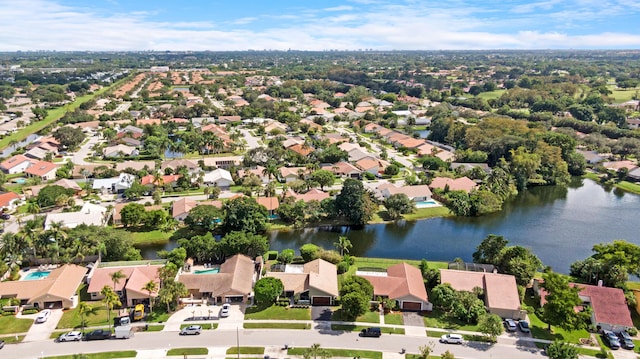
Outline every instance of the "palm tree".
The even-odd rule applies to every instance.
[[[102,300],[107,306],[107,310],[109,330],[111,330],[111,319],[110,321],[111,310],[116,306],[122,306],[120,299],[113,289],[106,285],[102,288],[101,293],[104,297]]]
[[[338,249],[339,249],[341,257],[342,255],[343,257],[345,253],[349,253],[349,249],[353,247],[353,246],[349,239],[345,236],[340,236],[337,242],[334,242],[334,246]]]
[[[319,343],[315,343],[303,353],[303,358],[306,359],[317,359],[317,357],[319,357],[323,359],[326,359],[331,358],[331,354],[326,350],[321,348]]]
[[[165,186],[164,185],[164,181],[162,173],[160,171],[156,171],[153,175],[153,180],[152,182],[155,187],[156,188]]]
[[[127,278],[126,277],[126,275],[121,271],[123,270],[118,270],[120,271],[110,273],[110,277],[113,282],[113,287],[114,293],[116,290],[116,284],[119,284],[121,279]]]
[[[277,178],[278,172],[278,167],[276,162],[272,160],[268,160],[266,164],[265,163],[265,168],[263,169],[262,174],[267,176],[270,181],[273,175],[273,178]]]
[[[157,296],[158,284],[153,280],[148,281],[150,282],[145,283],[145,285],[141,289],[147,291],[149,295],[149,299],[150,313],[153,314],[153,307],[154,305],[153,300],[152,293],[156,293]]]
[[[39,214],[41,209],[37,202],[29,202],[27,205],[27,212],[31,214]]]
[[[93,306],[87,303],[88,302],[81,301],[80,303],[79,301],[77,308],[77,312],[81,317],[81,322],[82,332],[84,332],[85,322],[85,316],[90,315],[96,315],[98,310],[98,306]]]
[[[24,252],[25,252],[25,246],[28,242],[19,236],[15,234],[11,233],[4,233],[0,239],[0,253],[4,258],[5,262],[9,267],[11,269],[17,268],[21,265]]]

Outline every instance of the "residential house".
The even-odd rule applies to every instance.
[[[253,287],[261,266],[255,263],[250,257],[240,254],[236,254],[225,261],[220,267],[218,273],[203,273],[199,274],[183,272],[179,274],[178,281],[184,284],[189,292],[191,298],[196,299],[208,299],[217,304],[235,302],[242,302],[247,303],[253,296]]]
[[[315,151],[313,147],[308,146],[305,144],[296,144],[294,145],[289,147],[288,150],[292,151],[304,157],[308,157],[307,156]]]
[[[129,137],[133,137],[131,138],[137,139],[143,136],[145,131],[141,128],[135,126],[129,125],[120,130],[117,134],[118,138]]]
[[[11,211],[17,208],[18,204],[24,199],[24,197],[14,192],[8,192],[0,194],[0,210],[5,211]]]
[[[608,170],[615,171],[617,171],[623,168],[625,168],[629,171],[630,171],[638,167],[635,162],[628,160],[625,160],[621,161],[611,161],[602,163],[602,166]]]
[[[40,147],[33,147],[24,153],[25,156],[36,160],[41,160],[45,159],[50,152]]]
[[[363,150],[358,144],[349,142],[343,142],[338,145],[338,148],[348,153],[351,151],[356,149]]]
[[[330,197],[329,193],[314,188],[305,193],[299,194],[294,192],[290,190],[287,192],[286,196],[290,196],[295,198],[295,201],[299,201],[308,202],[315,200],[320,202],[325,199]]]
[[[129,156],[133,156],[138,155],[138,150],[134,147],[121,144],[117,144],[119,145],[114,145],[103,148],[103,156],[106,158],[115,158]]]
[[[479,168],[488,174],[492,171],[488,164],[484,163],[462,163],[455,162],[451,163],[451,165],[452,170],[460,169],[460,171],[465,172],[473,170],[475,168]]]
[[[257,203],[263,206],[267,209],[269,217],[270,218],[272,219],[277,217],[277,213],[276,212],[279,207],[279,201],[278,197],[257,197],[256,199]]]
[[[372,174],[376,175],[381,172],[388,166],[388,162],[368,157],[360,160],[355,163],[356,166],[364,172],[368,172]]]
[[[142,141],[134,138],[128,137],[124,137],[120,139],[119,142],[125,145],[135,147],[139,147],[142,145]]]
[[[118,203],[114,205],[113,221],[113,225],[116,226],[122,225],[122,223],[121,210],[129,203]],[[145,211],[149,212],[150,211],[160,210],[164,210],[164,207],[161,205],[153,205],[151,206],[144,206]]]
[[[374,275],[370,272],[356,272],[357,275],[366,279],[372,284],[374,290],[373,299],[380,297],[392,299],[397,301],[399,306],[402,310],[413,311],[428,311],[432,310],[432,304],[428,301],[428,297],[421,271],[417,268],[403,262],[387,268],[386,272],[378,272]]]
[[[270,179],[268,175],[265,175],[265,167],[260,166],[256,166],[256,168],[250,169],[238,170],[238,178],[242,179],[249,176],[253,174],[253,175],[257,176],[261,180],[263,184],[266,184],[270,182]]]
[[[384,199],[388,198],[392,195],[397,194],[404,194],[411,200],[415,202],[422,202],[427,201],[431,199],[432,192],[427,185],[421,185],[407,186],[397,187],[392,184],[387,185],[389,186],[384,186],[380,191]]]
[[[579,296],[582,301],[592,309],[591,320],[592,324],[599,330],[610,330],[616,332],[620,332],[634,327],[624,293],[621,289],[617,288],[605,287],[600,285],[596,286],[592,285],[575,283],[570,283],[571,286],[578,286],[580,289]],[[541,280],[534,280],[534,291],[539,297],[541,306],[546,305],[546,297],[548,293],[541,286]]]
[[[50,162],[42,161],[38,161],[31,166],[27,168],[24,172],[27,176],[40,178],[43,181],[47,181],[52,180],[56,178],[56,172],[58,168],[56,164]]]
[[[171,209],[173,218],[179,221],[184,221],[184,220],[192,209],[200,205],[210,205],[218,208],[222,208],[222,201],[208,201],[198,202],[192,199],[183,197],[173,202]]]
[[[140,178],[140,184],[151,188],[154,187],[163,187],[169,185],[176,188],[178,179],[183,176],[177,174],[169,175],[163,175],[158,178],[154,175],[150,174]]]
[[[440,269],[441,281],[442,284],[449,283],[454,290],[473,292],[475,288],[481,288],[484,294],[485,304],[489,313],[498,315],[502,318],[509,318],[517,320],[526,319],[526,311],[522,309],[518,290],[514,276],[489,272],[480,272],[456,270],[444,269]]]
[[[429,186],[432,190],[437,188],[443,190],[447,189],[451,191],[455,191],[460,190],[469,193],[474,190],[478,186],[475,182],[467,177],[463,177],[455,179],[443,177],[435,177]]]
[[[0,164],[0,168],[7,174],[15,174],[24,172],[26,169],[38,161],[27,157],[23,155],[19,154],[11,157]]]
[[[299,298],[299,301],[310,303],[312,305],[322,305],[326,306],[333,305],[335,298],[339,295],[337,275],[337,270],[335,265],[322,259],[317,259],[302,265],[286,265],[283,272],[267,272],[266,276],[280,279],[282,281],[284,288],[283,296],[289,298]]]
[[[205,166],[213,166],[218,168],[227,169],[227,170],[232,167],[237,167],[241,165],[243,158],[242,156],[226,156],[222,157],[207,157],[203,159],[203,161]]]
[[[28,187],[23,188],[23,192],[30,197],[36,197],[42,188],[53,185],[61,186],[61,187],[74,190],[74,195],[78,195],[82,192],[82,188],[74,181],[67,179],[61,179],[51,184],[47,184],[39,185]]]
[[[32,305],[40,309],[67,308],[73,308],[78,304],[79,300],[77,293],[78,286],[82,283],[87,272],[87,268],[71,264],[66,264],[50,271],[49,276],[36,280],[25,280],[0,282],[0,298],[15,298],[19,299],[21,305]]]
[[[269,123],[265,125],[264,131],[268,134],[273,132],[273,131],[285,133],[287,132],[289,128],[286,124],[276,121],[269,121]]]
[[[159,271],[164,265],[157,265],[145,264],[143,265],[107,266],[100,266],[92,270],[87,278],[88,287],[87,292],[90,296],[92,301],[98,301],[105,297],[100,293],[105,286],[112,288],[121,297],[123,306],[131,307],[141,303],[148,303],[150,296],[155,298],[159,292],[149,292],[143,289],[146,283],[153,281],[158,289],[160,286]],[[125,276],[116,283],[111,279],[111,275],[116,272],[120,272]]]
[[[281,143],[284,148],[288,148],[297,144],[299,144],[301,145],[305,143],[305,139],[301,137],[297,136],[292,136],[294,137],[289,137]]]
[[[348,160],[351,162],[357,162],[363,159],[369,158],[370,159],[375,159],[376,157],[372,154],[368,152],[361,148],[355,148],[355,149],[348,151]]]
[[[359,179],[362,171],[353,165],[347,162],[337,162],[339,163],[322,165],[322,169],[330,171],[336,175],[341,177],[348,178],[352,178]]]
[[[120,172],[121,172],[127,169],[131,169],[135,171],[147,170],[150,173],[154,171],[155,167],[155,161],[125,161],[123,162],[117,162],[115,169]]]
[[[131,187],[135,180],[135,176],[130,174],[125,173],[121,173],[118,177],[103,179],[94,179],[92,186],[92,189],[101,191],[103,193],[120,193],[127,189]]]
[[[604,160],[603,156],[599,155],[597,151],[576,150],[576,152],[582,155],[585,159],[588,165],[589,164],[595,164],[600,162]]]
[[[111,213],[107,213],[107,208],[87,202],[85,202],[80,211],[72,212],[48,213],[45,222],[45,230],[50,230],[52,223],[61,223],[63,227],[71,229],[83,224],[90,226],[90,225],[101,226],[105,225]]]
[[[209,185],[220,188],[224,190],[228,190],[234,183],[231,175],[229,171],[219,168],[215,170],[204,174],[204,184]]]
[[[289,183],[294,181],[300,179],[301,176],[305,176],[309,172],[307,168],[303,167],[280,167],[279,169],[280,175],[280,179],[285,181],[285,183]]]
[[[410,149],[414,149],[418,148],[424,144],[425,144],[425,141],[421,139],[411,138],[413,137],[409,137],[407,138],[403,138],[393,142],[394,147],[398,148],[400,147],[404,147]]]
[[[189,175],[198,174],[201,170],[197,162],[192,160],[184,159],[173,159],[175,160],[164,161],[161,166],[161,170],[166,174],[169,167],[173,173],[177,173],[178,169],[182,167],[186,167],[188,171]]]

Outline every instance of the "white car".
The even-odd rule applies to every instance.
[[[222,305],[222,308],[220,312],[220,317],[224,318],[229,316],[230,315],[230,311],[231,305],[227,303],[226,303]]]
[[[463,339],[462,335],[458,334],[448,334],[441,336],[440,341],[440,342],[448,344],[461,344],[463,343]]]
[[[202,327],[199,325],[192,325],[182,329],[179,334],[180,335],[197,335],[201,334]]]
[[[72,331],[61,335],[58,339],[59,342],[78,341],[80,341],[82,337],[82,332],[78,331]]]
[[[46,322],[51,314],[51,310],[47,309],[45,309],[38,313],[38,315],[36,318],[35,322],[38,323],[42,323]]]

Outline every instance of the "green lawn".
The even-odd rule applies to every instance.
[[[454,318],[450,318],[445,315],[441,310],[435,309],[431,312],[427,312],[423,317],[424,323],[426,327],[434,328],[451,329],[471,331],[479,331],[477,325],[468,324]]]
[[[245,319],[250,320],[311,320],[311,312],[309,308],[292,308],[273,305],[267,308],[256,306],[246,308]]]
[[[640,92],[640,89],[636,88],[630,89],[618,89],[614,86],[609,88],[612,92],[612,94],[608,95],[608,96],[613,98],[615,103],[622,103],[633,99],[634,95],[638,92]]]
[[[137,352],[134,350],[129,350],[127,351],[117,351],[97,353],[83,354],[82,359],[107,359],[134,358],[137,356]],[[54,356],[42,358],[45,359],[76,359],[80,357],[76,354],[71,355]]]
[[[90,302],[87,303],[93,307],[97,307],[97,311],[95,315],[85,315],[85,327],[96,326],[105,326],[110,324],[107,319],[107,312],[105,304],[101,302]],[[65,310],[61,319],[55,329],[80,328],[81,326],[81,317],[78,313],[76,308],[68,310]],[[111,310],[111,322],[118,314],[118,310]]]
[[[558,339],[575,344],[579,344],[579,338],[587,338],[591,335],[586,330],[572,331],[567,331],[556,327],[552,327],[552,332],[547,331],[548,325],[545,323],[536,315],[534,310],[529,310],[528,313],[532,336],[539,339],[554,340]],[[538,305],[532,297],[528,293],[525,296],[525,304],[531,308],[536,308]]]
[[[439,217],[445,217],[453,215],[449,209],[444,206],[439,206],[441,207],[436,207],[416,209],[415,213],[408,214],[404,214],[403,217],[407,220],[414,220],[430,218]]]
[[[382,352],[374,351],[361,350],[345,349],[330,349],[320,348],[327,351],[331,356],[336,357],[345,357],[349,358],[354,357],[366,358],[375,359],[382,359]],[[293,355],[302,356],[308,348],[290,348],[287,352],[288,355]]]
[[[83,96],[77,97],[74,102],[60,107],[48,110],[48,113],[45,119],[41,121],[35,122],[0,140],[0,149],[3,149],[8,146],[13,140],[20,141],[24,139],[30,135],[39,131],[63,117],[68,112],[74,111],[81,104],[106,91],[110,87],[105,87],[93,93]]]
[[[171,349],[167,352],[167,356],[178,356],[197,355],[207,355],[208,353],[208,349],[206,348],[173,348],[175,349]]]
[[[155,332],[162,331],[164,329],[164,325],[148,325],[146,331],[151,332]]]
[[[402,325],[404,324],[403,317],[402,313],[389,313],[384,315],[385,324]]]
[[[355,319],[355,322],[380,323],[380,318],[379,313],[376,309],[376,311],[369,311]],[[332,321],[353,321],[343,316],[341,308],[333,311],[331,318]]]
[[[332,324],[330,329],[337,331],[355,331],[359,332],[363,329],[367,329],[367,326],[360,326],[344,324]],[[403,328],[381,327],[380,329],[382,333],[392,334],[396,334],[405,335],[405,329]]]
[[[226,354],[238,354],[238,350],[240,354],[263,354],[265,348],[263,347],[246,347],[243,346],[239,347],[230,347],[226,352]]]
[[[311,324],[307,323],[249,323],[245,322],[243,325],[243,328],[248,329],[289,329],[304,330],[311,329]]]
[[[0,334],[24,333],[27,332],[33,323],[32,319],[17,318],[13,316],[0,316]]]
[[[477,95],[478,98],[482,98],[487,100],[492,99],[496,99],[501,97],[504,92],[505,94],[506,90],[507,89],[501,89],[499,90],[491,91],[487,92],[483,92]]]
[[[171,232],[165,232],[158,230],[140,230],[137,228],[126,228],[125,230],[130,233],[130,234],[133,239],[133,244],[163,244],[168,242],[173,233]]]
[[[23,335],[16,336],[14,335],[15,336],[4,337],[0,337],[0,340],[4,341],[7,344],[13,344],[17,343],[22,342],[25,336]]]
[[[417,260],[396,259],[378,258],[359,257],[355,257],[354,264],[350,266],[349,270],[345,273],[341,275],[344,278],[355,275],[356,269],[364,267],[385,269],[393,265],[404,262],[414,266],[419,267],[421,261]],[[448,269],[448,262],[443,262],[429,261],[428,264],[430,268],[443,269]]]

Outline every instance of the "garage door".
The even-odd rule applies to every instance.
[[[403,310],[416,311],[420,311],[421,309],[421,303],[419,302],[412,302],[404,301],[402,304],[402,308]]]
[[[331,303],[331,298],[322,296],[323,297],[317,296],[316,296],[312,298],[312,305],[330,305]]]

